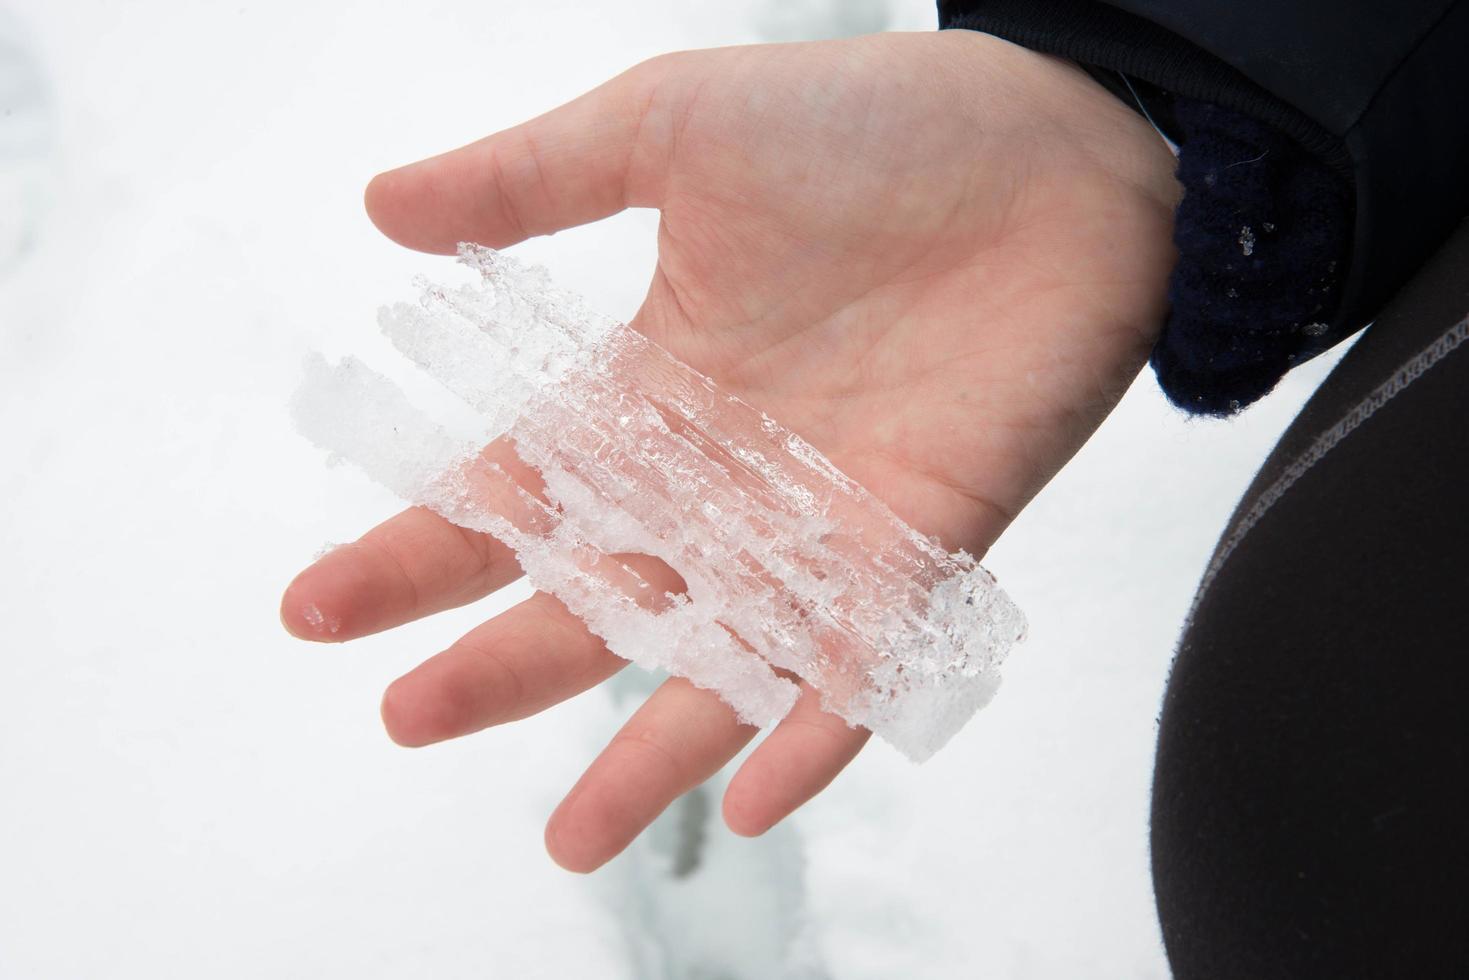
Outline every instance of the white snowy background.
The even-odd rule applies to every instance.
[[[1156,714],[1179,624],[1216,533],[1267,449],[1335,357],[1308,365],[1244,418],[1226,424],[1184,420],[1144,376],[1085,450],[1024,514],[988,559],[1034,624],[998,698],[936,760],[917,768],[876,742],[837,783],[777,833],[750,843],[706,820],[700,867],[677,881],[668,874],[667,825],[590,878],[560,872],[542,852],[541,829],[552,807],[634,703],[596,690],[538,718],[427,750],[398,749],[380,731],[377,699],[389,680],[522,594],[515,588],[468,609],[340,648],[291,641],[275,619],[281,587],[325,542],[349,539],[397,506],[354,472],[333,469],[289,427],[285,407],[307,349],[375,354],[374,308],[408,294],[410,275],[444,268],[380,239],[361,212],[361,189],[373,172],[469,141],[557,104],[637,61],[668,49],[934,26],[928,0],[568,3],[551,0],[422,0],[394,3],[0,1],[0,978],[761,978],[1141,978],[1166,976],[1148,880],[1147,807]],[[519,248],[613,312],[630,315],[652,269],[656,215],[636,212]],[[683,808],[686,822],[717,811],[717,789]]]

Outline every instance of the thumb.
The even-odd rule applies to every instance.
[[[521,240],[605,218],[631,206],[657,206],[668,150],[672,140],[675,100],[663,97],[672,86],[665,86],[684,55],[659,57],[634,67],[575,100],[534,119],[452,151],[378,175],[368,185],[364,198],[370,220],[389,238],[411,249],[449,254],[464,240],[502,249]]]

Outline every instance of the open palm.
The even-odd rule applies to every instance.
[[[460,240],[501,247],[638,206],[660,208],[659,261],[635,326],[697,369],[804,436],[913,525],[950,546],[981,554],[1108,413],[1143,362],[1162,318],[1175,187],[1171,155],[1145,124],[1074,67],[979,34],[952,32],[683,53],[651,60],[557,111],[469,146],[378,177],[367,190],[368,211],[385,234],[410,247],[449,253]],[[540,594],[486,623],[390,686],[382,710],[390,735],[404,744],[423,745],[530,715],[599,683],[624,665],[554,599]],[[292,633],[317,640],[350,639],[473,600],[519,576],[512,554],[499,543],[412,508],[304,571],[289,587],[281,611]],[[647,700],[567,796],[547,826],[547,848],[563,867],[590,871],[616,854],[671,801],[724,766],[755,735],[716,696],[673,678]],[[868,734],[822,712],[809,689],[736,774],[724,798],[725,819],[737,833],[760,833],[820,791],[862,747]]]

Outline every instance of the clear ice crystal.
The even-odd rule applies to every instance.
[[[747,723],[763,725],[787,713],[799,693],[792,674],[819,691],[823,708],[882,737],[916,762],[931,756],[995,693],[1002,659],[1026,631],[1022,614],[970,555],[947,551],[910,527],[796,434],[729,393],[639,333],[589,309],[579,297],[553,287],[546,274],[487,248],[461,244],[460,260],[480,274],[480,282],[453,288],[421,282],[421,302],[383,308],[378,321],[391,343],[485,418],[483,438],[458,439],[410,403],[397,384],[349,356],[334,366],[314,356],[292,408],[302,434],[398,494],[464,527],[490,534],[512,546],[531,585],[557,597],[616,653],[642,666],[663,669],[719,694]],[[655,556],[682,576],[686,592],[649,580],[637,555]]]

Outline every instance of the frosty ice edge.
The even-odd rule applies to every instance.
[[[421,282],[421,301],[381,309],[379,325],[395,347],[479,413],[485,430],[472,438],[456,436],[411,404],[397,384],[349,356],[334,366],[314,356],[292,406],[298,429],[318,446],[352,462],[395,493],[464,527],[492,534],[513,548],[532,586],[557,596],[619,655],[646,668],[660,668],[719,694],[747,722],[761,726],[787,713],[797,697],[793,674],[819,690],[824,708],[879,735],[916,762],[930,757],[990,698],[999,683],[998,666],[1026,629],[1022,613],[969,554],[948,552],[907,525],[809,444],[629,327],[594,312],[577,296],[554,287],[545,272],[478,245],[460,245],[460,261],[480,274],[478,283],[453,288]],[[654,555],[683,577],[686,595],[648,581],[628,555]]]

